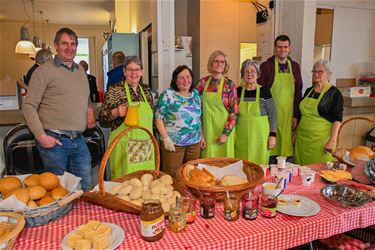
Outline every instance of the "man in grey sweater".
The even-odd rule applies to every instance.
[[[95,119],[93,107],[89,99],[89,86],[86,74],[82,67],[73,61],[76,54],[78,39],[76,34],[70,28],[62,28],[57,32],[54,40],[54,44],[57,54],[53,60],[42,65],[37,68],[31,77],[27,95],[24,101],[23,108],[23,114],[29,128],[36,138],[37,146],[46,170],[61,176],[66,171],[82,178],[81,183],[84,191],[90,190],[92,185],[91,164],[91,160],[90,153],[82,134],[86,127],[91,128],[95,126]]]

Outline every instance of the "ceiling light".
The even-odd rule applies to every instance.
[[[29,34],[27,28],[24,26],[22,26],[20,32],[21,36],[21,40],[17,43],[15,50],[16,53],[24,54],[28,54],[36,52],[35,51],[35,47],[33,43],[29,40]]]

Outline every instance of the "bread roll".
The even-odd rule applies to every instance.
[[[30,209],[34,209],[38,207],[38,205],[34,202],[36,201],[30,200],[29,201],[27,204],[27,205]]]
[[[54,174],[50,172],[47,172],[40,174],[38,180],[40,184],[41,185],[48,191],[53,190],[51,189],[57,188],[60,184],[60,182],[57,176]]]
[[[29,191],[30,195],[30,199],[32,200],[36,200],[40,199],[45,196],[47,192],[45,188],[39,185],[34,185],[36,186],[27,187],[27,188]]]
[[[160,181],[164,184],[168,185],[172,185],[173,184],[173,180],[171,176],[169,175],[164,175],[160,177]]]
[[[30,197],[29,190],[26,188],[19,188],[7,193],[5,198],[7,198],[14,194],[18,200],[26,204],[28,203]]]
[[[350,159],[353,160],[363,160],[367,161],[375,157],[375,153],[368,147],[364,146],[355,146],[357,147],[353,147],[350,151]]]
[[[227,186],[238,185],[248,183],[248,180],[235,175],[226,175],[221,179],[221,183],[223,186]]]
[[[8,193],[12,191],[22,187],[22,184],[21,180],[16,177],[12,176],[8,176],[1,179],[0,180],[0,191],[4,196]]]
[[[60,186],[56,188],[51,191],[51,194],[52,198],[56,200],[64,197],[69,193],[64,187]]]
[[[30,175],[24,179],[24,184],[27,186],[32,186],[39,185],[39,180],[38,182],[39,175],[37,174],[33,174],[31,175]]]
[[[47,195],[45,196],[41,199],[36,201],[36,202],[38,206],[42,206],[47,205],[55,201],[53,198]]]

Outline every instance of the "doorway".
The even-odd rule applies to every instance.
[[[316,13],[316,26],[315,30],[314,49],[314,62],[315,62],[321,59],[330,60],[331,58],[332,31],[333,27],[333,19],[334,11],[333,9],[329,9],[317,8]]]

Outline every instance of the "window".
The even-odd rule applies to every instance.
[[[257,56],[257,44],[255,43],[240,43],[240,65],[243,64],[241,63],[247,59],[255,59],[253,58]]]
[[[76,56],[74,60],[77,64],[78,63],[82,60],[86,61],[90,66],[89,43],[89,38],[79,37],[78,40],[78,44]],[[90,67],[89,68],[88,73],[90,73]]]

